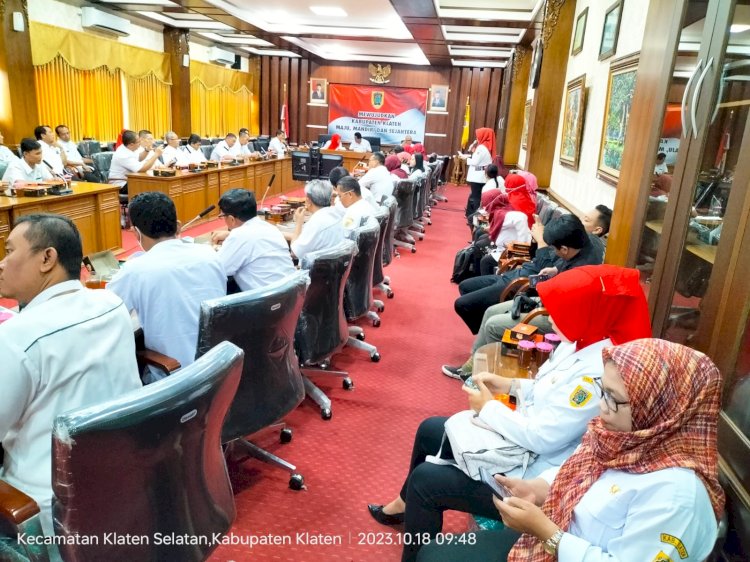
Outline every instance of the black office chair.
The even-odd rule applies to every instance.
[[[2,178],[9,164],[9,162],[5,161],[0,161],[0,179]]]
[[[403,179],[398,182],[394,191],[398,206],[394,246],[410,249],[411,253],[416,253],[415,241],[409,232],[409,228],[412,224],[414,220],[414,199],[415,185],[413,181],[408,179]]]
[[[259,149],[257,150],[267,151],[269,146],[270,141],[270,137],[266,136],[259,136],[254,142],[255,146]]]
[[[389,290],[392,299],[392,292],[388,286],[384,284],[385,278],[383,269],[384,265],[383,252],[384,254],[384,247],[387,243],[390,217],[390,209],[386,204],[386,199],[374,215],[378,223],[380,229],[373,267],[373,289],[379,289],[388,295]],[[373,304],[378,313],[384,310],[384,303],[380,300],[374,299]],[[369,316],[374,322],[378,314],[371,313],[375,316]],[[394,200],[391,196],[389,199]],[[378,318],[378,324],[380,323]]]
[[[353,383],[346,372],[329,369],[331,357],[345,346],[348,340],[348,328],[344,311],[344,288],[351,269],[354,255],[357,251],[355,242],[349,240],[344,240],[334,248],[309,253],[300,262],[301,268],[307,272],[310,278],[310,282],[296,329],[295,348],[303,371],[306,396],[313,400],[320,408],[323,419],[330,419],[332,415],[330,398],[308,378],[319,373],[343,377],[343,388],[349,390],[353,388]]]
[[[389,212],[389,216],[387,224],[387,230],[382,249],[382,259],[383,267],[389,266],[395,255],[395,251],[394,238],[396,226],[398,204],[395,197],[389,196],[383,201],[382,206],[387,208]],[[382,282],[378,285],[378,289],[386,293],[388,298],[394,298],[394,293],[390,286],[390,277],[384,274]]]
[[[213,152],[217,145],[216,144],[212,144],[207,146],[203,145],[202,144],[201,149],[204,155],[207,160],[210,160]]]
[[[174,376],[128,393],[117,399],[66,413],[57,417],[52,430],[52,512],[55,535],[71,539],[61,541],[59,548],[63,561],[137,560],[145,562],[167,560],[204,561],[219,543],[210,539],[228,532],[235,517],[235,503],[220,440],[221,427],[238,385],[242,370],[243,352],[226,341]],[[30,497],[22,504],[24,494],[0,481],[0,496],[6,521],[22,533],[38,525],[39,509]],[[152,541],[146,543],[110,544],[103,538],[108,533],[120,536],[187,536],[206,537],[205,544],[157,544]],[[98,537],[98,544],[84,545],[76,537]],[[40,560],[40,552],[30,552],[30,560]]]
[[[445,164],[443,160],[439,158],[436,162],[432,163],[433,171],[430,187],[431,195],[431,204],[435,204],[438,202],[446,202],[449,200],[443,194],[444,189],[439,189],[446,184],[444,181],[441,182],[442,175]]]
[[[111,164],[113,153],[111,152],[98,152],[91,155],[95,167],[101,174],[105,181],[108,181]]]
[[[246,437],[273,425],[296,408],[304,398],[304,386],[293,344],[295,331],[308,283],[306,272],[298,272],[266,287],[201,302],[200,326],[196,357],[201,356],[221,341],[229,341],[241,348],[246,356],[239,387],[222,429],[222,442],[228,445],[228,456],[236,458],[240,455],[251,456],[289,471],[291,475],[289,486],[297,491],[304,486],[304,478],[296,472],[295,466],[250,442]],[[291,430],[284,428],[281,434],[282,443],[290,441],[292,436]]]
[[[412,197],[413,210],[412,215],[413,219],[411,224],[407,228],[408,233],[419,240],[423,240],[425,233],[425,225],[419,221],[422,215],[423,210],[420,206],[420,201],[424,193],[429,190],[429,184],[425,181],[429,178],[423,175],[412,180],[415,186],[414,193]]]
[[[88,140],[79,142],[77,146],[79,153],[84,157],[90,157],[94,154],[102,152],[101,143],[98,141],[92,140]]]
[[[357,252],[353,260],[351,271],[347,280],[344,295],[344,308],[347,320],[350,324],[365,316],[372,319],[373,326],[380,326],[379,318],[372,318],[371,310],[373,303],[372,293],[374,264],[380,231],[377,222],[372,221],[350,232],[350,237],[357,242]],[[350,326],[347,345],[368,352],[372,361],[377,363],[381,358],[375,346],[364,342],[365,337],[364,330],[358,326]]]

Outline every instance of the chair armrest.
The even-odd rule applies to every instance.
[[[175,359],[155,351],[146,349],[135,351],[139,366],[151,365],[169,374],[179,369],[182,365]]]
[[[529,261],[530,261],[528,257],[514,257],[507,260],[500,264],[500,266],[498,270],[498,274],[503,273],[516,268],[520,266]]]
[[[542,307],[538,307],[530,312],[523,318],[521,322],[527,325],[530,321],[539,316],[549,316],[549,313],[546,308]]]
[[[34,499],[24,493],[3,480],[0,480],[0,517],[17,527],[18,526],[41,511]]]
[[[501,294],[499,302],[504,302],[513,298],[516,294],[529,288],[529,281],[528,277],[520,277],[515,279],[510,283],[506,287]]]

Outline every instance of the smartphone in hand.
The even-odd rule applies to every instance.
[[[512,494],[508,488],[498,483],[490,472],[485,467],[480,467],[480,475],[481,481],[490,487],[494,495],[500,499],[503,499],[512,496]]]
[[[529,279],[529,288],[534,289],[535,289],[538,283],[545,281],[549,279],[549,275],[544,275],[538,274],[540,275],[530,275],[528,279]]]

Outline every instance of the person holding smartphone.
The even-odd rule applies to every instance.
[[[717,426],[722,384],[720,371],[706,355],[678,344],[656,339],[643,339],[603,350],[604,374],[596,383],[599,388],[599,416],[591,421],[580,448],[558,469],[552,469],[531,480],[494,476],[498,484],[506,487],[511,497],[501,499],[496,496],[493,502],[507,528],[500,531],[486,531],[476,535],[476,543],[469,546],[426,546],[420,554],[419,561],[481,560],[489,562],[543,562],[556,560],[619,561],[661,560],[703,561],[710,555],[716,541],[718,525],[724,509],[725,496],[718,479]]]

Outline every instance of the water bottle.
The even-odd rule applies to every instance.
[[[710,212],[709,211],[710,216],[722,216],[722,204],[720,199],[714,195],[713,195],[711,199]]]

